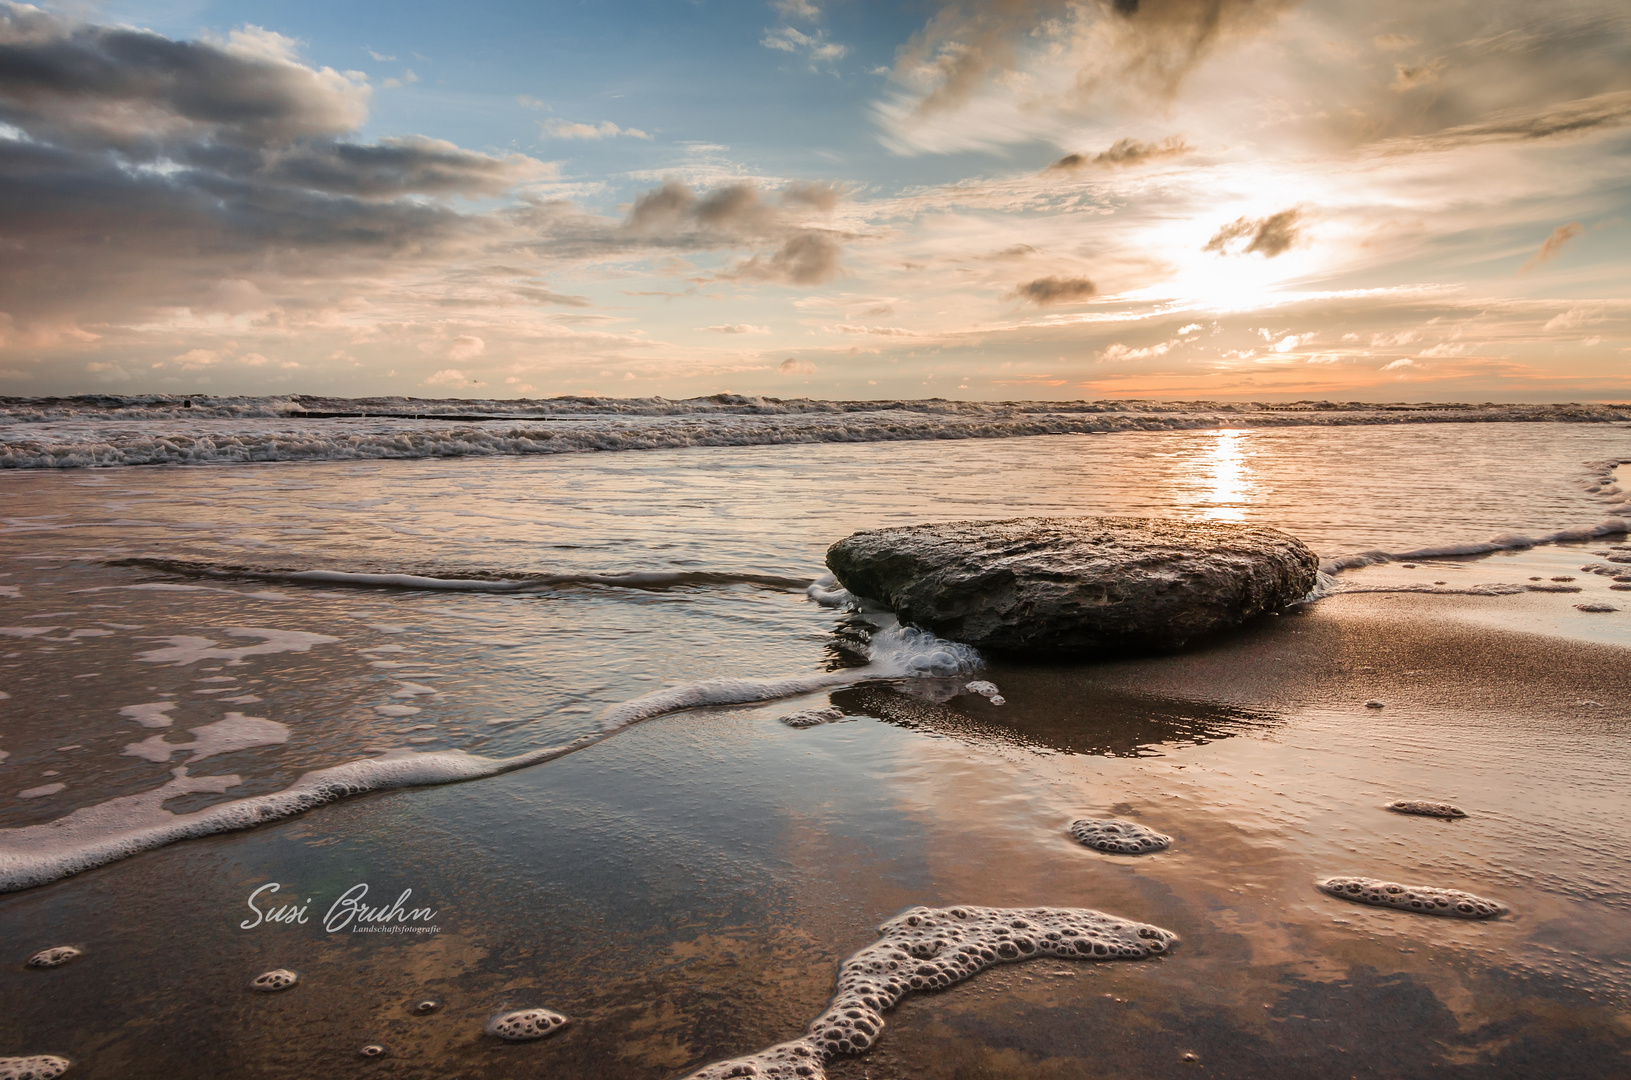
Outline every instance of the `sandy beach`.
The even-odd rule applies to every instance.
[[[796,1036],[824,1004],[839,960],[872,939],[875,926],[913,903],[1089,906],[1176,930],[1183,942],[1170,957],[1126,963],[1038,961],[1005,966],[898,1008],[874,1053],[830,1066],[835,1077],[1317,1076],[1619,1076],[1631,1051],[1626,792],[1619,770],[1631,715],[1631,671],[1623,647],[1523,633],[1525,597],[1336,596],[1175,657],[1092,665],[990,667],[1009,704],[963,696],[942,704],[883,683],[831,695],[848,720],[798,731],[776,721],[807,702],[703,710],[656,719],[552,765],[471,784],[361,798],[242,834],[179,844],[0,901],[0,934],[17,953],[72,940],[96,958],[48,972],[0,970],[6,1044],[77,1047],[93,1077],[289,1076],[363,1069],[385,1076],[667,1077]],[[405,940],[279,924],[241,931],[251,890],[275,879],[285,895],[333,897],[356,882],[436,908],[436,932]],[[1509,903],[1508,918],[1473,924],[1347,904],[1316,892],[1314,879],[1342,872],[1460,888]],[[1136,859],[1099,855],[1069,840],[1071,818],[1113,812],[1172,835],[1171,851]],[[492,1012],[541,1004],[566,1012],[574,1023],[547,1043],[507,1046],[480,1034]],[[1401,816],[1382,809],[1393,798],[1453,799],[1470,814],[1460,822]],[[245,994],[244,983],[271,966],[299,970],[302,985],[279,996]],[[389,1057],[363,1063],[356,1054],[368,1042],[388,1046]],[[428,1017],[409,1010],[425,997],[446,1003]]]

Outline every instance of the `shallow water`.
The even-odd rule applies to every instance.
[[[794,1036],[821,1009],[837,962],[899,908],[918,903],[1083,904],[1175,929],[1197,946],[1127,971],[1001,970],[934,1000],[907,1003],[867,1065],[878,1075],[1034,1070],[1064,1011],[1099,1017],[1102,986],[1157,986],[1145,1023],[1175,1040],[1208,997],[1214,1050],[1279,1061],[1254,1007],[1340,1021],[1337,969],[1374,1000],[1425,993],[1464,1035],[1507,1015],[1528,1040],[1553,1005],[1612,1013],[1626,1008],[1627,794],[1624,667],[1631,603],[1581,566],[1624,554],[1610,535],[1478,558],[1427,557],[1346,570],[1343,586],[1464,592],[1469,585],[1568,585],[1582,592],[1484,596],[1339,595],[1206,651],[1147,663],[1041,669],[989,664],[1007,706],[959,691],[963,679],[886,679],[764,705],[682,711],[555,762],[474,783],[341,803],[261,829],[187,842],[0,900],[6,942],[96,944],[37,996],[38,972],[2,976],[30,1005],[0,1027],[0,1053],[68,1052],[97,1075],[302,1075],[371,1041],[398,1041],[379,1069],[506,1076],[550,1060],[567,1075],[669,1075]],[[191,791],[146,812],[179,815],[287,789],[302,773],[393,752],[510,756],[596,734],[605,710],[664,687],[705,679],[853,673],[863,663],[845,615],[805,597],[827,544],[858,528],[935,519],[1095,513],[1198,517],[1277,525],[1330,556],[1375,549],[1408,552],[1599,525],[1624,503],[1607,470],[1631,452],[1631,431],[1602,425],[1490,424],[1143,433],[958,442],[675,450],[563,457],[7,474],[0,485],[1,632],[0,827],[21,830],[156,789],[184,765]],[[272,879],[325,899],[364,879],[379,893],[410,887],[450,913],[440,935],[380,939],[283,926],[238,930],[249,890]],[[1454,614],[1455,625],[1532,629],[1573,661],[1517,683],[1399,625],[1400,656],[1372,633],[1357,652],[1326,605],[1365,605],[1374,626],[1392,603]],[[1515,918],[1470,929],[1339,904],[1302,887],[1325,873],[1363,873],[1517,897]],[[1084,851],[1062,834],[1072,815],[1131,814],[1176,838],[1175,851],[1134,865]],[[561,1007],[576,1023],[532,1049],[488,1045],[478,1022],[502,1006]],[[469,580],[468,589],[366,588],[288,579],[308,570]],[[143,1057],[155,1026],[172,1039],[213,1025],[233,1033],[214,1058]],[[1461,800],[1475,821],[1432,823],[1376,810],[1398,796]],[[276,999],[238,1000],[236,986],[271,966],[314,974]],[[777,716],[832,702],[851,720],[793,732]],[[439,987],[457,1001],[419,1027],[398,1006]],[[1180,1066],[1127,1048],[1110,1072],[1153,1075]],[[924,1030],[945,1030],[951,1048],[933,1062],[907,1052]],[[0,833],[0,852],[52,842],[39,831]],[[1027,1020],[979,1002],[999,986]],[[1286,655],[1284,678],[1242,680]],[[1608,1054],[1614,1022],[1586,1024]],[[1486,1031],[1467,1060],[1493,1061]],[[484,592],[494,580],[525,583],[525,592]]]

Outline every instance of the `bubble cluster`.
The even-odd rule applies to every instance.
[[[250,985],[255,990],[268,993],[282,991],[290,988],[297,984],[299,977],[295,972],[285,969],[274,969],[258,976],[251,981]]]
[[[493,1018],[487,1026],[487,1033],[508,1041],[529,1041],[543,1038],[552,1034],[568,1023],[568,1018],[549,1009],[535,1008],[507,1013]]]
[[[998,687],[992,682],[985,680],[977,680],[966,683],[964,690],[985,697],[993,706],[1000,706],[1006,703],[1006,699],[1001,694]]]
[[[1387,804],[1386,808],[1392,811],[1404,814],[1450,818],[1463,818],[1467,816],[1466,812],[1452,804],[1418,800],[1400,800]]]
[[[797,729],[813,727],[842,720],[847,715],[837,708],[827,707],[806,709],[780,717],[781,724]]]
[[[1085,846],[1107,853],[1140,855],[1165,850],[1171,845],[1171,837],[1154,831],[1138,823],[1120,819],[1084,819],[1073,821],[1069,828],[1072,837]]]
[[[64,1057],[48,1055],[0,1058],[0,1080],[51,1080],[64,1074],[71,1066],[71,1061]]]
[[[1316,883],[1317,887],[1328,895],[1356,902],[1448,917],[1467,919],[1489,919],[1505,914],[1509,909],[1503,904],[1460,891],[1419,885],[1407,885],[1360,877],[1335,877]]]
[[[26,962],[27,967],[39,969],[50,968],[62,965],[82,955],[82,951],[73,946],[65,945],[45,949],[29,957]]]
[[[720,1080],[751,1076],[761,1080],[821,1080],[825,1075],[824,1064],[835,1056],[863,1052],[875,1042],[884,1027],[883,1013],[914,992],[941,990],[996,964],[1048,956],[1061,959],[1139,959],[1168,952],[1178,939],[1172,932],[1087,909],[1051,908],[913,907],[880,927],[880,940],[848,958],[839,969],[836,992],[827,1009],[810,1024],[807,1036],[743,1057],[715,1063],[693,1073],[687,1080]]]

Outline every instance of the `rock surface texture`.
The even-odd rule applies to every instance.
[[[949,639],[995,650],[1058,654],[1163,651],[1297,601],[1315,587],[1318,557],[1297,539],[1272,529],[1224,523],[1134,518],[1027,518],[998,521],[964,521],[859,532],[831,546],[826,564],[848,592],[891,608],[902,620]]]

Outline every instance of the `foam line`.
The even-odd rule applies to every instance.
[[[489,758],[452,751],[429,753],[402,752],[308,772],[282,791],[226,802],[190,813],[174,814],[163,809],[163,802],[189,793],[223,793],[241,782],[238,776],[190,777],[185,766],[173,770],[171,781],[150,791],[108,800],[45,824],[0,830],[0,894],[33,887],[181,840],[239,830],[288,817],[354,795],[410,787],[436,785],[488,777],[557,758],[598,741],[604,736],[590,736],[565,746],[543,748],[508,758]]]
[[[882,1014],[913,993],[938,991],[965,980],[993,965],[1047,956],[1058,960],[1132,960],[1167,954],[1178,942],[1177,935],[1160,927],[1125,920],[1090,909],[1054,908],[996,908],[960,906],[940,909],[914,906],[879,928],[880,940],[846,959],[839,969],[836,991],[826,1010],[810,1023],[806,1036],[750,1055],[711,1064],[691,1074],[686,1080],[726,1080],[751,1076],[760,1080],[824,1080],[826,1064],[834,1057],[862,1052],[874,1044],[886,1026]]]
[[[1475,556],[1510,550],[1520,550],[1567,541],[1587,540],[1608,536],[1622,535],[1631,532],[1631,522],[1621,517],[1611,517],[1595,525],[1569,528],[1533,537],[1516,534],[1504,534],[1485,541],[1431,546],[1404,552],[1387,552],[1376,550],[1336,556],[1322,561],[1320,568],[1322,573],[1334,575],[1344,570],[1396,562],[1416,561],[1461,556]]]
[[[866,651],[870,661],[865,667],[777,678],[704,680],[663,689],[608,708],[601,716],[601,731],[566,744],[499,759],[451,751],[420,753],[401,751],[309,772],[281,791],[227,802],[187,814],[173,814],[162,807],[167,800],[202,792],[222,794],[241,783],[238,776],[190,777],[185,765],[172,771],[172,780],[151,791],[111,799],[42,825],[0,830],[0,893],[29,888],[181,840],[243,829],[295,815],[340,799],[371,792],[479,779],[552,760],[592,746],[639,722],[684,709],[769,700],[873,679],[970,674],[980,667],[978,652],[879,616]],[[265,744],[282,726],[229,713],[229,722],[194,730],[194,743],[165,745],[166,751],[193,750],[195,761],[231,742]]]
[[[740,584],[787,590],[805,590],[811,586],[810,578],[746,572],[700,571],[633,571],[621,573],[523,574],[503,577],[451,578],[400,573],[376,573],[327,570],[270,569],[143,556],[112,560],[109,565],[145,568],[183,575],[223,579],[243,579],[343,587],[515,594],[556,588],[594,585],[656,591],[689,586],[724,586]]]
[[[1370,405],[1335,403],[1089,402],[828,401],[721,395],[678,401],[663,399],[558,398],[543,402],[269,397],[182,398],[167,395],[16,399],[0,402],[0,468],[70,468],[133,465],[501,456],[696,447],[991,438],[1140,431],[1465,422],[1625,422],[1631,410],[1616,405]]]

